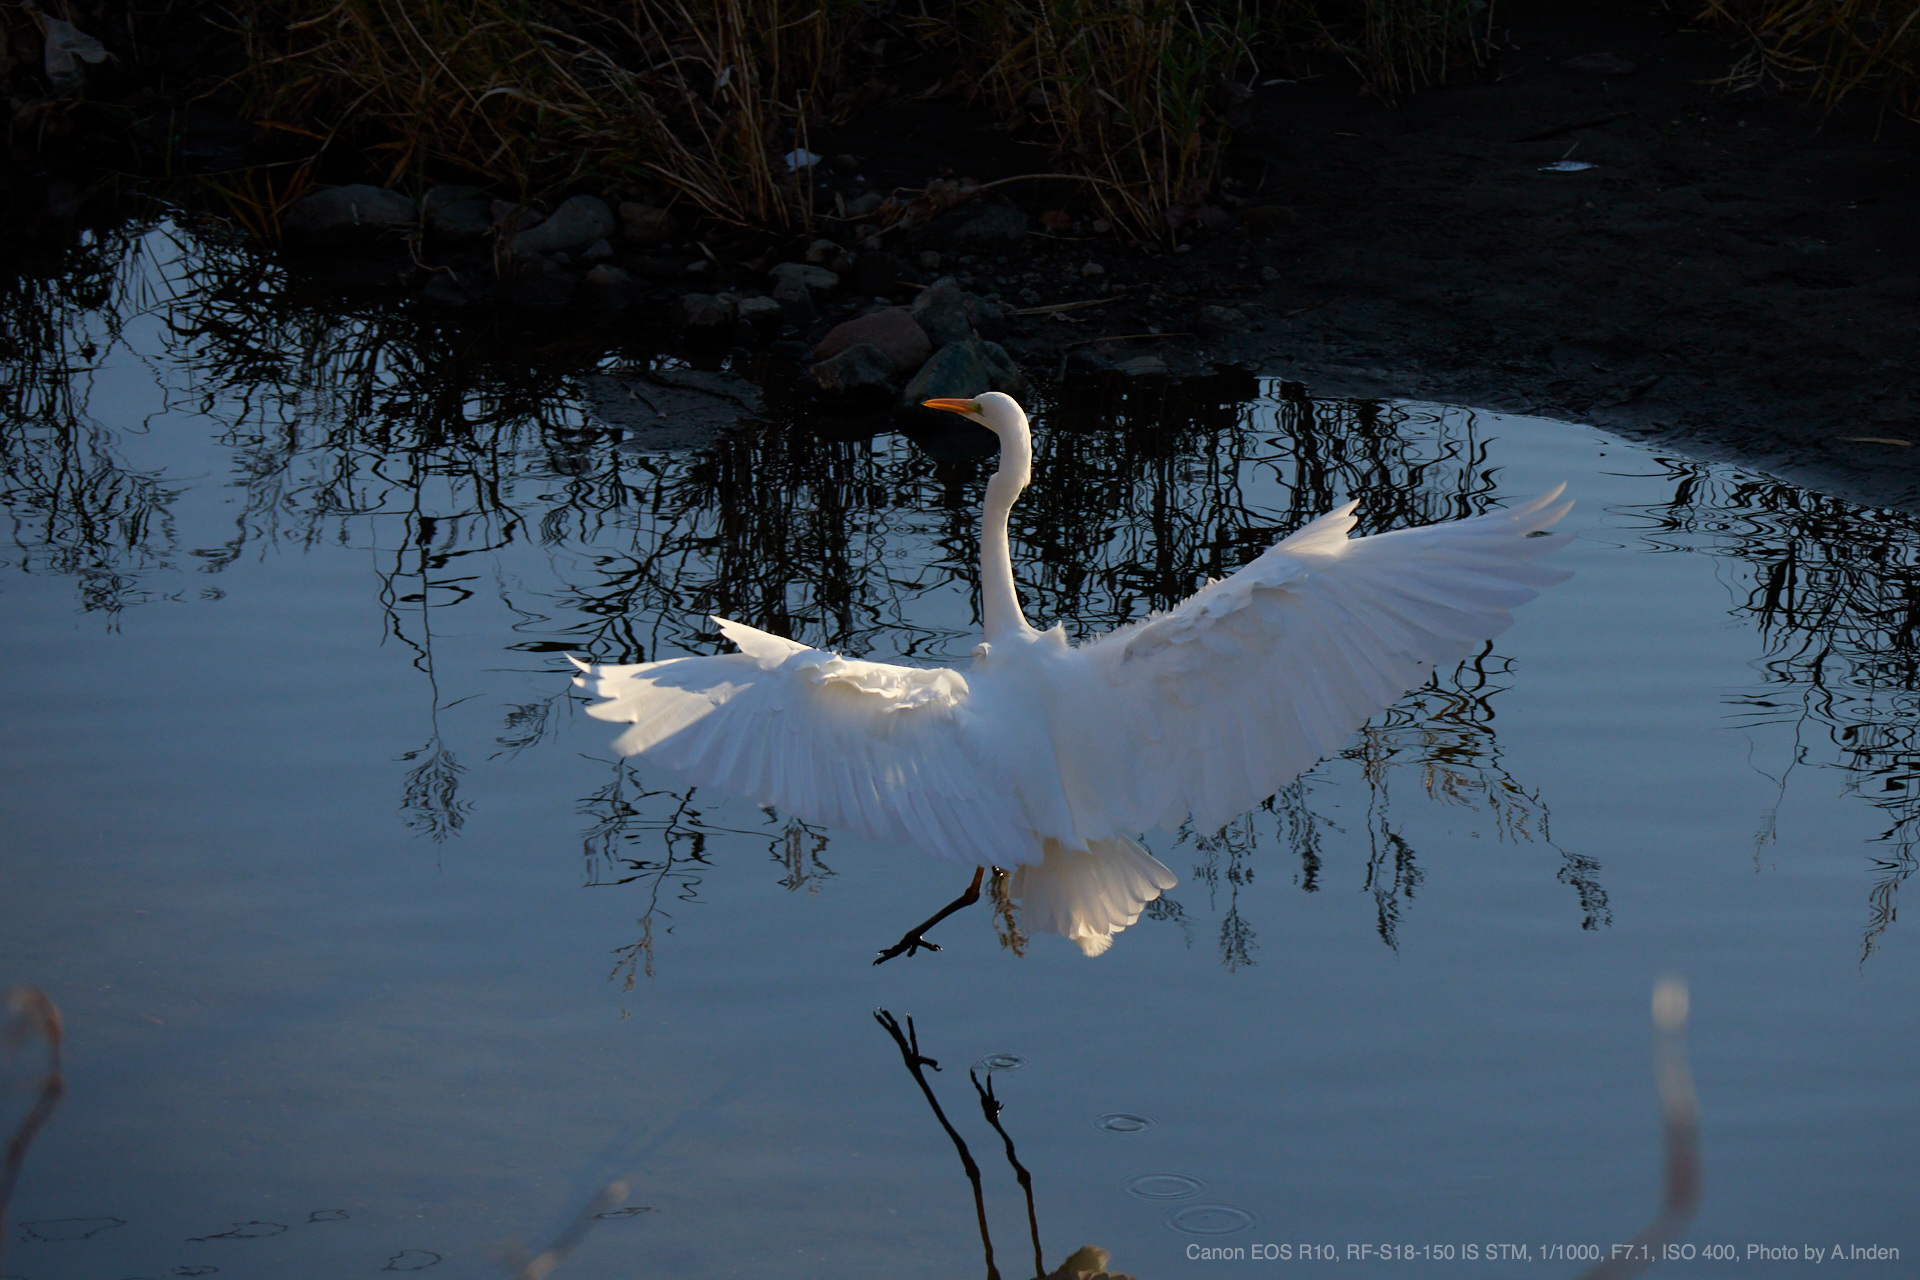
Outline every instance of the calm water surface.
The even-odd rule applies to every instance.
[[[947,951],[871,967],[873,953],[963,887],[932,859],[710,796],[616,759],[568,683],[564,652],[624,661],[721,650],[709,611],[852,653],[934,663],[963,659],[974,641],[973,538],[989,458],[974,438],[867,436],[775,400],[766,423],[697,448],[650,453],[594,417],[589,394],[640,376],[658,354],[531,335],[482,343],[435,320],[305,301],[269,267],[167,226],[72,245],[61,278],[14,285],[1,458],[10,535],[0,554],[6,738],[0,786],[0,980],[44,985],[68,1017],[70,1095],[31,1152],[10,1215],[5,1274],[23,1277],[332,1277],[401,1270],[488,1277],[504,1241],[542,1245],[614,1178],[631,1185],[560,1275],[980,1276],[982,1250],[961,1165],[872,1010],[913,1016],[937,1095],[981,1165],[1001,1270],[1027,1275],[1026,1207],[964,1069],[994,1054],[1002,1122],[1032,1175],[1047,1266],[1089,1242],[1144,1279],[1248,1273],[1577,1276],[1542,1249],[1624,1241],[1652,1215],[1661,1182],[1647,992],[1663,972],[1689,981],[1706,1193],[1690,1243],[1734,1246],[1742,1261],[1672,1263],[1669,1274],[1806,1275],[1808,1262],[1746,1260],[1747,1246],[1882,1245],[1920,1257],[1919,951],[1896,908],[1915,865],[1920,523],[1560,423],[1428,405],[1313,401],[1283,382],[1109,388],[1036,404],[1036,484],[1015,514],[1015,559],[1031,615],[1089,634],[1170,603],[1349,494],[1369,531],[1470,514],[1569,481],[1572,579],[1526,607],[1497,645],[1404,700],[1265,807],[1221,831],[1148,833],[1182,883],[1097,961],[972,909],[936,930]],[[1202,1262],[1192,1245],[1525,1245],[1532,1261]],[[1912,1263],[1838,1263],[1844,1273],[1897,1274]]]

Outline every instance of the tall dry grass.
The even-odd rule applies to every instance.
[[[1920,7],[1911,0],[1701,0],[1701,18],[1739,30],[1747,47],[1724,82],[1736,88],[1806,88],[1814,97],[1831,105],[1856,92],[1882,92],[1893,109],[1910,120],[1920,120]]]
[[[258,118],[268,126],[321,141],[354,145],[381,161],[386,185],[432,176],[487,180],[529,196],[547,195],[590,181],[638,180],[666,187],[715,219],[740,224],[787,226],[797,218],[794,186],[779,158],[792,148],[793,129],[831,78],[849,18],[857,12],[848,0],[630,0],[623,3],[541,0],[262,0],[244,7],[240,26],[249,64],[243,78]]]

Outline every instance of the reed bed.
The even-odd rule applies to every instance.
[[[258,118],[270,129],[356,147],[380,164],[385,186],[436,176],[488,181],[525,196],[543,196],[590,183],[636,182],[663,188],[724,223],[785,227],[800,215],[794,184],[780,160],[833,72],[854,6],[833,0],[629,0],[626,4],[490,0],[269,0],[246,8],[240,27],[248,65],[241,77]]]
[[[1747,48],[1723,83],[1742,89],[1803,88],[1829,106],[1860,91],[1884,93],[1889,107],[1907,119],[1920,121],[1920,7],[1907,0],[1703,0],[1701,18],[1739,31]]]

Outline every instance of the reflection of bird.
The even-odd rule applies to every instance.
[[[1326,514],[1172,609],[1075,648],[1061,626],[1040,633],[1023,619],[1009,555],[1007,515],[1030,479],[1031,443],[1026,414],[1008,395],[927,401],[984,425],[1000,439],[1000,464],[988,485],[981,534],[981,595],[985,637],[968,669],[920,669],[846,658],[726,620],[714,619],[740,652],[627,666],[582,666],[576,683],[605,700],[588,708],[599,719],[631,723],[616,748],[676,769],[693,781],[815,821],[901,842],[977,869],[969,891],[880,957],[928,946],[922,932],[976,897],[985,866],[1014,866],[1009,886],[1028,929],[1061,933],[1095,956],[1176,878],[1133,838],[1148,826],[1216,828],[1273,793],[1443,662],[1456,661],[1511,624],[1508,610],[1568,575],[1529,563],[1560,540],[1538,535],[1568,510],[1556,490],[1512,509],[1448,523],[1349,540],[1355,502]]]

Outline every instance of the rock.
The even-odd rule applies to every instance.
[[[867,342],[850,346],[828,359],[812,365],[807,372],[816,387],[827,394],[850,398],[878,398],[882,395],[891,395],[896,370],[894,362],[879,348]]]
[[[1077,1272],[1095,1273],[1106,1271],[1111,1255],[1110,1251],[1096,1246],[1083,1246],[1068,1257],[1056,1271],[1055,1276]]]
[[[56,177],[48,181],[45,199],[45,212],[48,217],[59,219],[73,218],[86,203],[88,192],[69,179]]]
[[[1203,205],[1195,211],[1194,220],[1202,227],[1208,230],[1219,231],[1233,224],[1233,217],[1220,207],[1211,205]]]
[[[909,242],[916,247],[950,246],[959,251],[1004,250],[1009,243],[1022,239],[1028,231],[1028,218],[1020,210],[1008,205],[971,202],[939,216],[909,233]]]
[[[315,245],[340,245],[363,244],[397,236],[417,224],[420,212],[411,197],[361,183],[325,189],[294,202],[281,217],[281,230],[288,243]]]
[[[1080,273],[1084,278],[1105,275],[1105,267],[1097,261],[1090,261],[1081,266]]]
[[[585,261],[598,263],[607,261],[613,257],[615,252],[609,242],[604,239],[597,240],[585,250],[582,256]]]
[[[741,300],[738,306],[738,318],[752,325],[756,331],[765,334],[777,331],[784,319],[784,312],[780,303],[771,297],[749,297]]]
[[[1240,330],[1246,327],[1247,321],[1245,314],[1237,309],[1215,305],[1201,305],[1195,312],[1189,326],[1195,334],[1210,335]]]
[[[806,261],[811,264],[824,265],[831,263],[842,252],[841,247],[832,240],[824,239],[817,239],[809,245],[806,254]]]
[[[1260,268],[1259,277],[1263,283],[1274,283],[1282,277],[1278,269],[1270,265],[1264,265]]]
[[[1637,63],[1606,52],[1599,52],[1570,59],[1562,64],[1563,69],[1592,75],[1614,76],[1631,74],[1637,71]]]
[[[909,382],[905,394],[908,404],[918,404],[928,398],[966,398],[991,390],[998,390],[1017,397],[1027,394],[1027,383],[1006,350],[997,343],[974,338],[943,345]]]
[[[797,263],[779,263],[770,269],[768,275],[777,285],[783,282],[794,281],[810,289],[829,291],[839,288],[840,277],[824,267]]]
[[[925,332],[905,307],[890,307],[839,324],[825,335],[813,352],[816,360],[826,360],[858,344],[869,344],[881,350],[898,370],[917,370],[933,353],[933,345]]]
[[[1114,367],[1118,372],[1130,376],[1142,376],[1168,373],[1168,367],[1164,359],[1155,355],[1142,355],[1117,363]]]
[[[636,202],[622,202],[619,207],[619,215],[624,239],[630,243],[644,245],[662,244],[672,241],[678,234],[677,222],[668,211]]]
[[[589,300],[597,305],[616,308],[628,305],[638,291],[638,285],[634,277],[627,271],[603,262],[588,271],[582,283],[582,287]]]
[[[998,339],[1005,335],[1005,319],[1001,309],[971,293],[963,291],[954,277],[944,277],[918,294],[912,305],[911,314],[937,346],[975,337]]]
[[[884,198],[878,191],[869,191],[845,202],[845,216],[849,219],[858,219],[870,216],[878,211],[884,202]]]
[[[503,232],[510,231],[517,232],[531,230],[544,221],[547,215],[534,207],[495,199],[489,206],[489,213],[494,229]]]
[[[579,279],[572,271],[543,257],[534,256],[516,260],[507,283],[508,298],[517,305],[532,307],[562,306],[571,300],[578,286]]]
[[[455,185],[439,185],[429,189],[421,201],[428,228],[437,238],[456,243],[472,243],[483,239],[492,229],[489,198],[479,188]]]
[[[745,379],[732,374],[679,369],[652,371],[636,376],[589,375],[581,381],[591,410],[602,422],[622,428],[621,451],[648,452],[698,447],[709,442],[718,431],[738,425],[740,419],[765,412],[758,391]]]
[[[466,292],[452,275],[446,272],[435,272],[421,293],[423,299],[441,306],[455,307],[468,305],[471,300]]]
[[[927,271],[937,271],[942,263],[942,256],[938,251],[927,250],[919,253],[916,260],[920,268]]]
[[[882,296],[892,292],[904,268],[895,256],[882,250],[862,253],[851,265],[853,288],[863,295]]]
[[[858,156],[848,153],[834,155],[829,162],[830,166],[834,171],[844,175],[853,175],[858,173],[861,167],[861,161]]]
[[[562,250],[582,248],[613,235],[616,231],[613,210],[596,196],[584,195],[569,198],[535,228],[520,231],[513,236],[512,247],[516,254],[550,253]]]
[[[689,332],[703,334],[730,333],[738,317],[738,299],[732,295],[715,295],[695,293],[684,296],[680,306],[680,322]]]
[[[1042,227],[1052,231],[1065,231],[1071,228],[1073,221],[1072,215],[1062,209],[1044,211],[1041,216]]]
[[[1270,236],[1298,225],[1298,215],[1288,207],[1276,205],[1259,205],[1242,208],[1237,215],[1238,224],[1250,234]]]
[[[790,276],[776,280],[770,296],[779,306],[787,322],[802,328],[809,326],[819,319],[819,313],[813,301],[811,290],[798,279]]]

